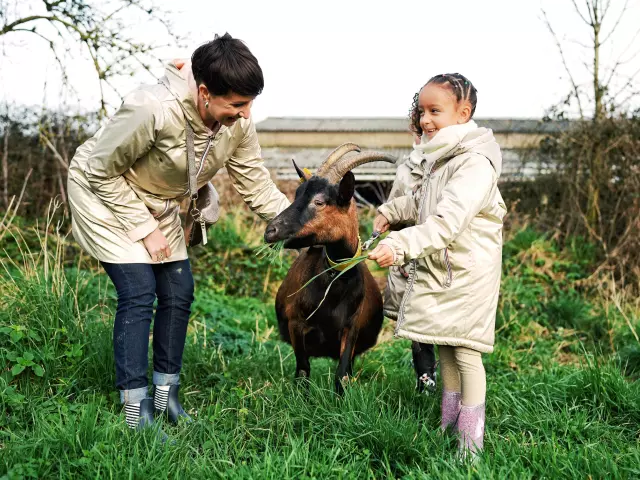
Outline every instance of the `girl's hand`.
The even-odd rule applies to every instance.
[[[383,244],[378,246],[368,255],[368,259],[376,261],[381,268],[386,268],[392,265],[394,260],[394,254],[392,250],[389,246]]]
[[[377,214],[377,215],[374,220],[373,225],[373,230],[382,233],[386,232],[389,228],[390,225],[388,220],[385,216],[381,214]]]
[[[154,262],[162,262],[171,256],[171,251],[169,246],[167,240],[158,227],[143,240],[144,245]]]

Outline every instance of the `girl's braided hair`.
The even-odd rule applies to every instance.
[[[477,101],[477,90],[467,78],[457,72],[450,74],[442,74],[432,77],[425,85],[433,84],[440,85],[446,85],[452,92],[455,96],[458,103],[462,101],[468,101],[471,106],[471,113],[470,118],[472,118],[475,112]],[[421,136],[423,132],[420,123],[419,98],[420,90],[414,96],[409,115],[410,123],[410,129],[416,136]]]

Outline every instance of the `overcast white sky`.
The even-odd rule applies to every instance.
[[[467,76],[479,90],[477,117],[538,117],[568,92],[569,83],[553,40],[541,19],[541,7],[545,8],[557,32],[564,40],[571,66],[580,81],[588,85],[589,77],[581,62],[589,61],[588,52],[569,40],[589,41],[589,31],[574,12],[571,0],[541,0],[373,1],[351,0],[311,2],[299,1],[162,0],[158,3],[178,11],[174,19],[177,30],[188,38],[188,48],[167,50],[167,58],[187,56],[201,43],[224,31],[245,41],[260,62],[265,74],[265,91],[254,104],[254,118],[258,121],[268,116],[405,116],[414,94],[431,76],[439,73],[460,72]],[[53,107],[62,99],[55,64],[44,43],[26,36],[12,38],[9,44],[7,36],[0,60],[0,97],[17,105],[46,103]],[[72,83],[80,95],[80,105],[86,109],[98,109],[99,89],[91,65],[78,57],[71,72]],[[640,0],[631,0],[631,6],[610,46],[603,51],[604,60],[613,63],[632,38],[640,18]],[[141,83],[153,82],[148,74],[142,72],[122,82],[122,94]],[[149,41],[158,36],[158,29],[140,24],[139,35]],[[622,69],[622,73],[632,74],[639,67],[637,59]],[[616,19],[617,11],[610,14],[610,27]],[[73,97],[67,97],[66,102],[74,106]],[[624,0],[612,0],[613,4],[622,4]]]

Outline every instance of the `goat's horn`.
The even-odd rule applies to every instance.
[[[353,143],[346,143],[341,145],[335,149],[329,154],[327,158],[319,168],[316,175],[320,177],[324,177],[330,170],[333,164],[334,164],[348,152],[355,151],[360,152],[360,147]]]
[[[344,158],[335,164],[325,177],[327,178],[330,183],[338,183],[347,172],[363,164],[369,163],[377,161],[382,161],[395,164],[397,160],[394,156],[382,152],[366,151],[348,158]]]

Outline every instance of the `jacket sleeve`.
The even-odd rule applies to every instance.
[[[144,238],[156,229],[158,224],[144,203],[135,193],[122,175],[132,166],[135,161],[146,154],[154,143],[162,122],[162,109],[159,101],[151,94],[142,90],[137,90],[127,96],[119,109],[104,128],[87,160],[85,171],[86,177],[93,191],[110,210],[122,225],[130,239],[135,242]]]
[[[497,176],[491,164],[484,156],[474,155],[465,160],[452,175],[443,190],[436,207],[436,212],[427,217],[424,223],[396,232],[392,232],[379,243],[389,245],[394,253],[394,265],[402,265],[407,263],[411,260],[425,257],[445,248],[456,239],[458,235],[466,229],[474,217],[487,205],[497,184]]]
[[[390,224],[407,223],[414,223],[417,219],[417,214],[418,192],[412,194],[400,196],[389,202],[382,205],[378,208],[378,212],[386,217]]]
[[[271,220],[290,205],[289,200],[275,185],[261,157],[261,152],[254,123],[250,118],[249,127],[240,143],[226,165],[227,171],[236,190],[251,209],[264,220]]]

